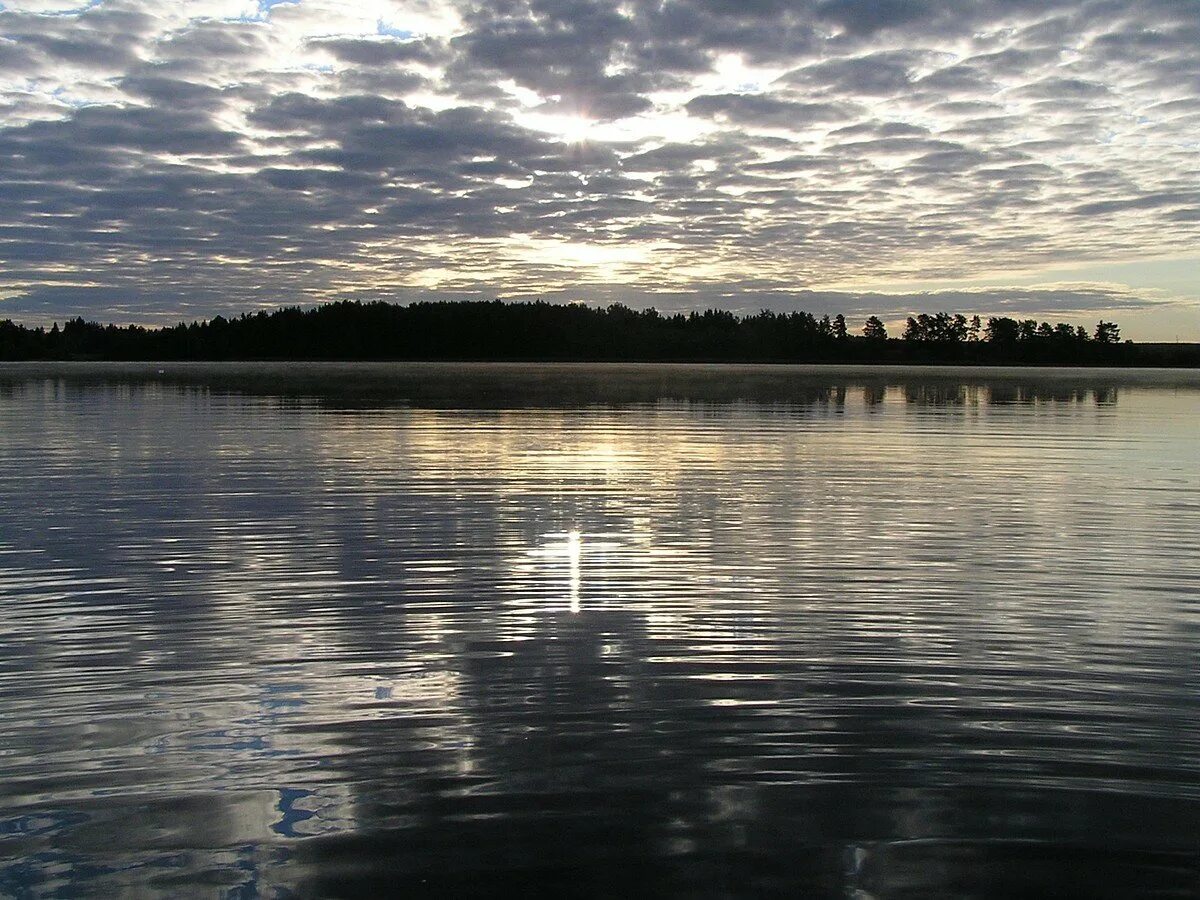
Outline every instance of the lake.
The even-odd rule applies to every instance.
[[[0,896],[205,896],[492,895],[503,887],[544,895],[819,896],[1196,896],[1200,867],[1200,373],[1193,371],[850,369],[755,366],[29,364],[0,366]]]

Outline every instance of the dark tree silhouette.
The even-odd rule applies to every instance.
[[[998,345],[1007,345],[1016,343],[1020,336],[1020,324],[1017,320],[1007,317],[990,317],[987,322],[985,333],[988,342]]]
[[[583,305],[495,301],[415,303],[405,306],[383,303],[338,302],[306,310],[294,307],[160,328],[95,324],[77,317],[47,330],[0,320],[0,359],[215,360],[357,360],[361,359],[458,360],[632,360],[999,364],[1200,365],[1200,349],[1195,345],[1120,345],[1117,325],[1101,321],[1093,341],[1083,328],[992,316],[983,330],[986,340],[970,340],[975,323],[963,315],[944,312],[909,316],[903,340],[889,339],[882,319],[868,317],[859,338],[846,333],[844,316],[818,318],[807,312],[777,313],[766,310],[742,318],[724,310],[669,314],[617,305],[602,309]]]
[[[885,325],[878,317],[871,315],[866,321],[862,330],[865,338],[872,341],[884,341],[888,337]]]
[[[907,318],[904,339],[910,341],[923,341],[950,344],[964,341],[968,334],[967,320],[964,315],[940,312],[934,315],[924,314]]]
[[[978,314],[972,316],[967,331],[967,337],[968,341],[975,342],[981,339],[980,338],[982,325],[980,317]]]

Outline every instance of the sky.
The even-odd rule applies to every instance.
[[[793,310],[900,321],[911,312],[942,310],[1090,323],[1113,318],[1136,340],[1200,340],[1200,0],[491,0],[298,0],[97,0],[0,1],[0,317],[38,325],[71,317],[150,324],[343,299],[542,299],[674,309]]]

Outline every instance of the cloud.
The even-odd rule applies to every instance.
[[[835,104],[819,102],[802,102],[764,95],[750,94],[700,95],[687,103],[686,110],[693,115],[714,117],[739,125],[752,125],[787,128],[797,130],[805,128],[812,124],[846,121],[850,114],[847,108]]]
[[[1088,217],[1108,215],[1120,212],[1138,210],[1143,211],[1163,208],[1184,207],[1200,204],[1200,189],[1191,191],[1152,193],[1126,199],[1117,199],[1093,202],[1081,205],[1071,211],[1076,215]]]
[[[339,61],[366,66],[384,66],[400,63],[418,63],[433,64],[443,55],[444,49],[439,43],[428,39],[400,40],[388,37],[373,38],[316,38],[308,41],[308,47],[315,50],[325,50]]]
[[[183,4],[159,0],[103,0],[81,9],[24,3],[0,9],[0,205],[0,289],[8,309],[161,319],[191,311],[358,296],[472,296],[675,297],[692,304],[818,301],[826,284],[918,283],[1035,272],[1045,265],[1190,253],[1198,246],[1200,90],[1200,24],[1187,3],[1140,0],[1116,8],[1105,0],[807,0],[637,0],[367,0],[355,6],[310,0],[264,7],[239,0]],[[1115,296],[1075,290],[1061,301],[1110,310]],[[1009,304],[1055,303],[1049,294],[1008,293]],[[863,300],[898,309],[898,295],[866,293]]]
[[[924,3],[919,0],[827,0],[817,6],[817,17],[837,24],[854,34],[868,34],[884,29],[913,23],[929,17],[933,4]]]
[[[907,90],[912,84],[911,73],[920,62],[924,54],[911,51],[890,51],[867,55],[829,59],[794,70],[780,79],[784,83],[811,88],[817,91],[830,91],[850,97],[867,96],[888,96]]]

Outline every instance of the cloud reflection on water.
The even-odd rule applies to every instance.
[[[694,385],[658,385],[663,401],[474,410],[404,404],[352,410],[305,393],[253,395],[177,384],[15,380],[0,405],[0,595],[0,720],[4,755],[0,887],[170,894],[202,880],[264,892],[281,885],[331,892],[420,883],[469,892],[498,870],[520,883],[720,891],[724,888],[894,886],[934,863],[961,873],[989,870],[1045,841],[1101,848],[1059,874],[1090,866],[1110,879],[1131,872],[1170,886],[1196,872],[1185,845],[1200,823],[1194,585],[1200,496],[1192,459],[1200,391],[1138,385],[925,381],[897,376],[766,390],[743,375],[754,400],[701,401]]]

